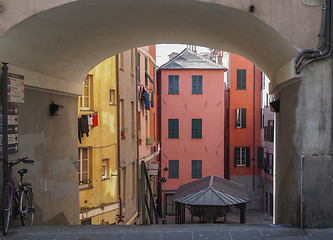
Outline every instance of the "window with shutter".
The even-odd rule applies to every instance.
[[[246,69],[237,69],[237,90],[246,90]]]
[[[237,108],[236,111],[236,128],[246,128],[246,109],[244,108]]]
[[[179,94],[179,76],[177,75],[170,75],[168,76],[169,78],[169,85],[168,94]]]
[[[192,78],[192,94],[202,94],[202,75],[193,75]]]
[[[265,150],[261,147],[258,147],[258,168],[262,169],[263,167],[264,151]]]
[[[171,138],[179,138],[179,119],[168,119],[168,137]]]
[[[192,119],[192,138],[202,138],[202,119]]]
[[[235,147],[235,166],[250,166],[250,147]]]
[[[202,176],[202,160],[192,160],[192,178],[201,178]]]
[[[140,54],[141,53],[137,52],[137,75],[136,73],[137,77],[137,82],[140,86],[141,81],[140,78]]]
[[[169,160],[169,169],[168,174],[169,172],[169,178],[179,178],[179,160]]]
[[[271,121],[270,132],[270,136],[269,140],[270,142],[274,142],[274,120]]]

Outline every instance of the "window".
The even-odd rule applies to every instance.
[[[246,128],[246,109],[244,108],[237,108],[236,111],[236,128]]]
[[[134,76],[135,72],[135,49],[132,49],[131,52],[131,75]]]
[[[192,160],[192,178],[201,178],[202,176],[202,160]]]
[[[202,138],[202,119],[192,119],[192,138]]]
[[[257,167],[261,169],[263,168],[264,160],[264,148],[260,147],[258,147],[258,162]]]
[[[131,129],[132,133],[132,137],[135,137],[136,134],[135,121],[136,112],[135,111],[136,109],[135,108],[134,101],[131,101],[131,109],[132,111],[131,110],[132,117],[131,115],[132,119],[131,123],[132,123]]]
[[[85,185],[90,183],[90,148],[85,147],[83,148],[79,148],[78,151],[78,169],[79,185]]]
[[[169,87],[168,94],[179,94],[179,76],[177,75],[169,75]]]
[[[126,167],[122,168],[121,177],[122,175],[122,190],[121,194],[122,200],[122,205],[125,206],[126,202],[126,187],[127,183],[126,172]]]
[[[88,110],[92,109],[92,96],[93,90],[92,92],[93,76],[88,74],[83,82],[83,93],[81,97],[81,109],[84,110]]]
[[[168,119],[168,138],[179,138],[179,119]]]
[[[149,58],[145,57],[145,73],[148,74],[148,59]],[[148,79],[149,78],[145,77],[145,86],[148,87]]]
[[[109,159],[103,159],[102,162],[102,178],[103,180],[108,179],[109,179]]]
[[[262,71],[261,74],[261,89],[265,89],[265,75]]]
[[[120,53],[118,56],[119,56],[119,69],[124,71],[124,53]]]
[[[192,78],[192,94],[202,94],[202,76],[200,75],[193,75]]]
[[[169,169],[168,174],[169,172],[169,178],[179,178],[179,160],[169,160]]]
[[[227,109],[226,114],[226,125],[228,129],[229,127],[229,117],[230,119],[229,114],[229,109]]]
[[[137,195],[136,192],[136,175],[137,177],[135,163],[130,164],[132,165],[132,192],[133,198]]]
[[[114,89],[110,89],[110,105],[116,105],[116,91]]]
[[[246,90],[246,69],[237,69],[237,90]]]
[[[121,129],[119,130],[124,131],[126,131],[125,124],[125,114],[124,99],[120,99],[120,103],[119,101],[120,107],[119,105],[120,109],[120,125]]]
[[[140,86],[141,81],[140,78],[140,54],[141,53],[137,52],[137,82]]]
[[[264,112],[262,107],[260,110],[261,117],[260,118],[260,128],[263,128],[263,116]]]
[[[250,147],[235,147],[235,154],[234,165],[235,167],[242,166],[250,166]]]
[[[167,193],[166,196],[166,214],[169,215],[174,216],[175,214],[175,202],[173,200],[174,194]]]
[[[264,106],[268,107],[269,105],[269,95],[270,94],[266,93],[266,105]]]
[[[141,114],[140,116],[141,112],[139,110],[137,114],[138,124],[138,138],[141,139]]]

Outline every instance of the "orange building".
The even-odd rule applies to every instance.
[[[230,64],[229,69],[230,73],[230,86],[226,95],[229,96],[227,110],[227,123],[228,139],[226,142],[226,171],[225,175],[233,181],[246,185],[251,202],[246,206],[251,209],[262,209],[262,193],[259,188],[262,184],[261,172],[257,165],[258,159],[258,149],[261,145],[261,130],[260,126],[261,112],[261,72],[253,63],[242,57],[234,54],[230,54]]]

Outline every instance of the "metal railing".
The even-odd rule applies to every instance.
[[[149,179],[147,170],[144,162],[142,160],[141,165],[141,175],[142,195],[142,224],[148,224],[148,222],[146,216],[146,208],[147,210],[150,224],[154,224],[158,224],[157,209],[156,211],[155,203]],[[147,200],[146,187],[147,186],[149,196]],[[150,201],[150,204],[148,204],[148,201]],[[154,222],[154,216],[155,218],[155,223]]]

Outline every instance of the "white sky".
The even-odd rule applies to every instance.
[[[169,56],[167,56],[173,52],[175,52],[179,53],[184,50],[187,46],[186,44],[157,44],[156,47],[156,57],[157,65],[158,67],[169,61]],[[203,47],[197,46],[197,50],[199,53],[203,52],[207,52],[209,49],[205,47]]]

